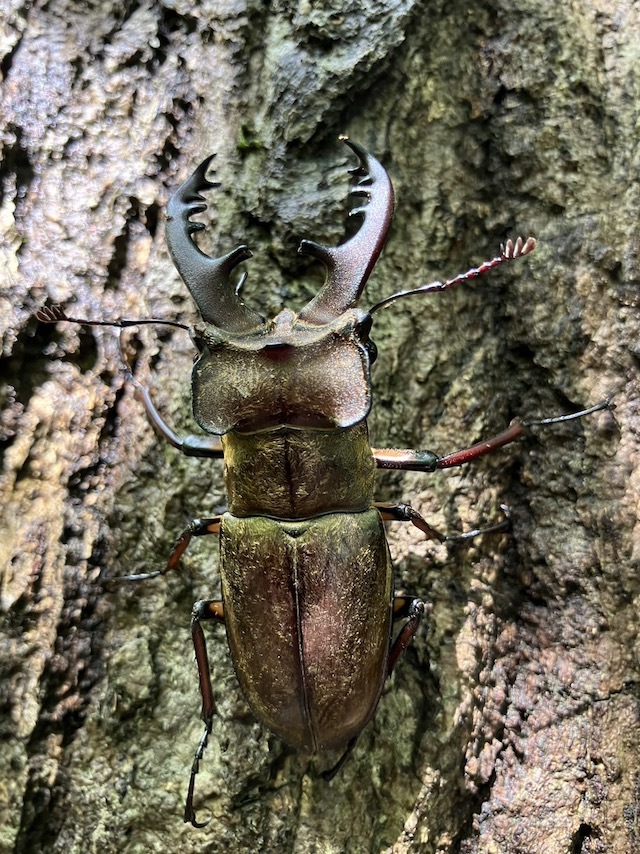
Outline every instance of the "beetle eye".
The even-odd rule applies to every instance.
[[[356,324],[355,331],[358,336],[365,344],[366,343],[373,324],[373,319],[371,314],[366,314],[361,321]]]
[[[355,326],[355,331],[360,340],[367,350],[370,363],[371,365],[376,361],[378,353],[376,345],[369,337],[373,322],[372,316],[368,314]]]
[[[198,351],[198,355],[203,353],[205,346],[204,339],[198,334],[193,330],[190,335],[193,344]],[[195,355],[194,359],[198,357]]]

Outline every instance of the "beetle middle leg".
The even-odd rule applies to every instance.
[[[219,533],[222,515],[217,515],[200,519],[196,519],[191,522],[178,538],[163,569],[132,575],[123,576],[118,580],[125,581],[139,581],[159,577],[177,568],[180,559],[186,550],[193,536],[205,536]]]
[[[530,432],[531,428],[542,427],[578,419],[596,412],[615,408],[611,401],[605,400],[589,408],[570,414],[528,421],[513,420],[507,429],[496,435],[467,447],[442,456],[427,450],[399,449],[383,449],[373,448],[372,452],[377,468],[408,471],[431,472],[466,464],[515,441]],[[445,535],[433,527],[416,511],[407,504],[390,504],[376,503],[376,507],[385,521],[409,521],[429,538],[442,542],[449,542],[470,539],[482,534],[502,532],[509,529],[510,521],[508,507],[501,505],[506,518],[496,525],[455,535]]]
[[[474,538],[481,535],[493,533],[500,533],[508,530],[510,525],[510,515],[505,504],[500,506],[506,517],[500,522],[490,526],[456,534],[443,534],[427,522],[421,514],[408,504],[391,504],[376,502],[374,506],[380,513],[384,521],[406,521],[410,522],[430,539],[434,539],[442,543],[451,543]]]

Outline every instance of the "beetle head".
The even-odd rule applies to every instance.
[[[216,185],[205,178],[212,157],[206,159],[172,197],[167,208],[167,240],[174,263],[194,298],[204,323],[194,329],[194,340],[201,352],[193,370],[193,395],[195,419],[205,430],[221,434],[233,429],[251,432],[281,426],[327,429],[352,426],[367,416],[371,403],[369,370],[376,351],[369,339],[370,316],[356,306],[384,244],[392,218],[394,201],[391,181],[381,164],[356,143],[341,137],[359,157],[359,165],[350,171],[359,179],[353,193],[368,200],[350,213],[363,219],[359,230],[339,247],[328,247],[304,239],[297,251],[318,258],[328,271],[320,292],[297,314],[286,308],[270,321],[245,305],[229,275],[238,264],[252,256],[244,244],[220,258],[211,258],[199,249],[191,235],[205,226],[189,218],[207,208],[202,192]]]

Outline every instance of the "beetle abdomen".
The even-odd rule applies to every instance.
[[[234,666],[245,695],[257,716],[286,743],[312,751],[341,747],[358,734],[374,713],[386,677],[391,615],[392,570],[381,518],[375,509],[357,513],[336,513],[297,522],[281,522],[263,517],[239,518],[225,513],[221,528],[222,584],[227,630]]]

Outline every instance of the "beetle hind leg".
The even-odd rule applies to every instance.
[[[199,764],[203,757],[207,745],[210,732],[210,728],[206,727],[199,743],[192,765],[187,796],[184,813],[184,823],[190,823],[195,828],[200,829],[206,827],[209,823],[211,819],[204,821],[197,821],[193,804],[195,784],[195,779],[199,769]]]
[[[205,729],[201,738],[193,759],[184,813],[184,821],[197,828],[202,828],[208,824],[209,820],[203,823],[196,820],[193,802],[196,776],[207,745],[209,736],[212,730],[213,718],[216,709],[212,686],[206,641],[202,627],[202,621],[208,621],[212,620],[224,622],[224,610],[222,600],[200,600],[194,604],[191,621],[191,631],[198,671],[199,685],[202,701],[202,709],[201,716],[205,724]]]
[[[349,742],[345,750],[339,759],[333,766],[321,773],[321,778],[327,782],[330,782],[338,773],[352,752],[356,745],[358,736],[354,736]]]
[[[425,611],[424,602],[419,598],[402,595],[395,595],[393,605],[393,621],[403,619],[407,621],[391,645],[387,665],[387,676],[391,675],[397,663],[418,630],[420,623]],[[320,775],[327,782],[331,781],[341,769],[356,745],[358,736],[356,736],[349,741],[345,750],[336,763]]]
[[[389,654],[387,669],[387,677],[391,675],[399,659],[403,654],[417,632],[425,612],[425,604],[420,598],[403,595],[395,595],[393,605],[393,620],[407,619],[407,621],[398,634],[392,644]]]

